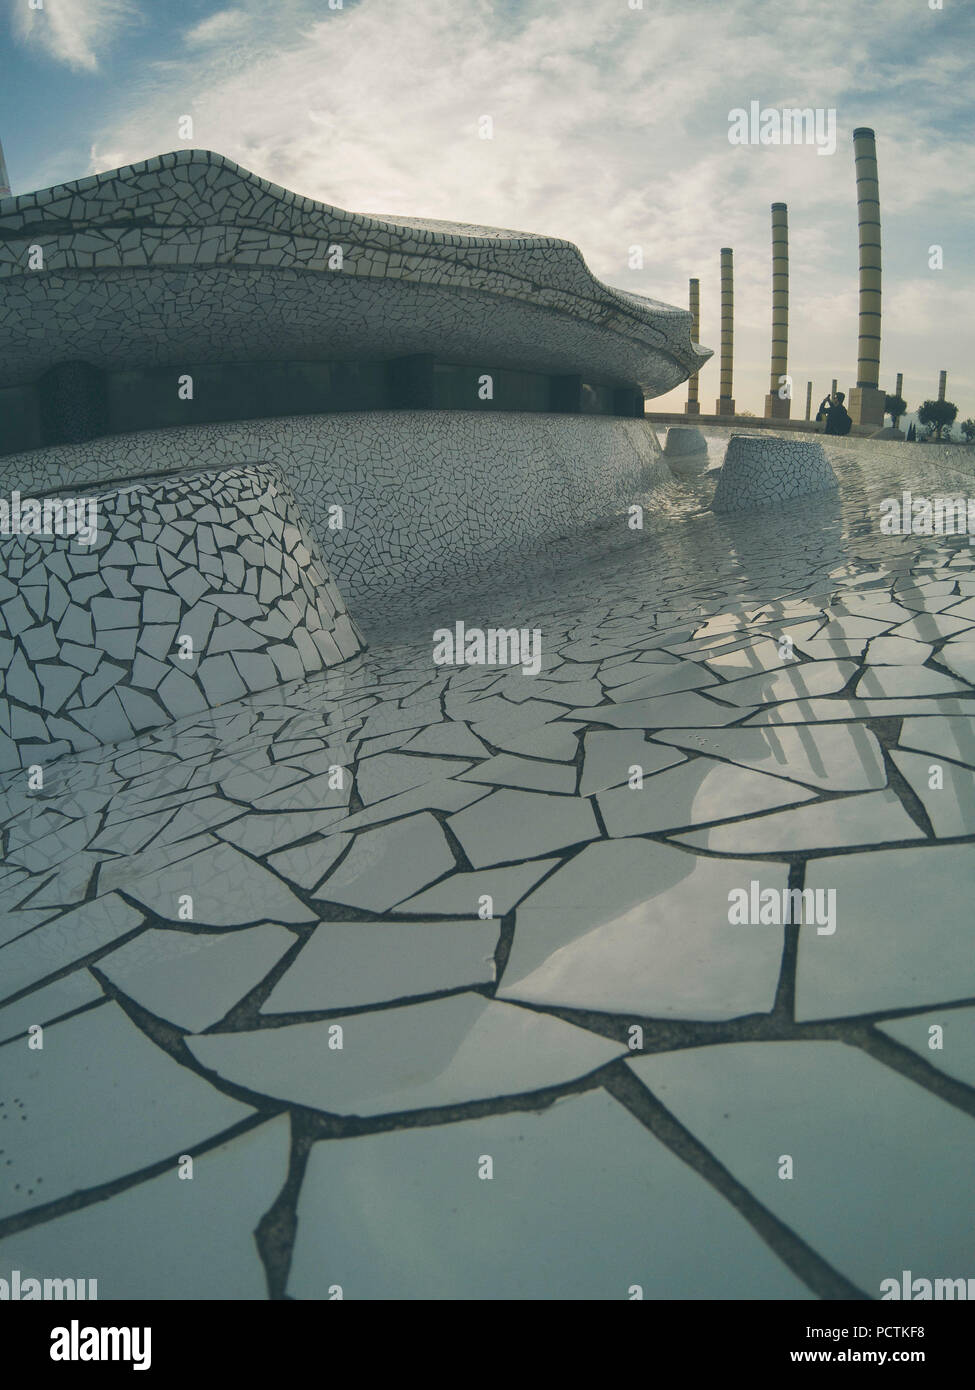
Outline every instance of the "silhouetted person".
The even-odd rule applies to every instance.
[[[825,418],[825,434],[830,435],[848,435],[852,426],[852,419],[844,407],[845,393],[837,392],[835,396],[826,395],[817,412],[817,422]]]

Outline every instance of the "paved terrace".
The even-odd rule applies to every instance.
[[[971,490],[935,450],[825,440],[842,492],[735,520],[708,511],[714,474],[657,489],[638,532],[620,520],[529,565],[354,614],[372,645],[340,670],[230,704],[116,747],[60,759],[31,792],[22,773],[3,777],[0,945],[0,1272],[96,1277],[105,1297],[490,1299],[583,1298],[878,1298],[885,1277],[971,1275],[971,1159],[975,1134],[975,958],[970,897],[975,829],[975,561],[967,537],[882,537],[876,514],[882,496]],[[455,622],[541,630],[542,671],[434,666],[432,631]],[[728,894],[810,888],[834,906],[830,922],[731,924]],[[27,1045],[34,1024],[44,1025],[42,1051]]]

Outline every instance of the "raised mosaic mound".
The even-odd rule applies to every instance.
[[[262,462],[132,483],[82,498],[46,498],[46,513],[25,497],[17,502],[20,531],[0,539],[0,669],[5,673],[0,702],[0,770],[41,763],[68,752],[121,741],[168,722],[336,665],[361,652],[363,642],[277,468]],[[64,534],[35,534],[44,523]]]
[[[728,445],[712,503],[714,512],[733,512],[775,505],[780,502],[838,488],[838,481],[819,442],[750,435],[732,435]]]
[[[672,472],[677,475],[698,475],[708,468],[707,440],[699,428],[685,426],[671,426],[668,430],[663,454]]]
[[[707,441],[701,430],[695,427],[685,426],[671,426],[668,430],[664,451],[668,458],[696,454],[707,450]]]
[[[0,202],[0,386],[28,383],[56,364],[79,358],[101,369],[183,362],[389,357],[393,354],[450,353],[450,360],[495,361],[502,366],[569,373],[586,370],[657,396],[698,370],[712,353],[692,343],[689,312],[610,288],[593,278],[576,246],[564,240],[476,226],[357,215],[289,192],[208,151],[182,150],[108,172]]]

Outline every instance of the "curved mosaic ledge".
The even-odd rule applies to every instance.
[[[362,641],[277,468],[257,463],[137,483],[96,495],[98,537],[90,547],[69,536],[11,535],[0,542],[0,770],[48,761],[64,753],[124,740],[163,724],[337,665],[362,651]]]
[[[182,150],[108,172],[0,202],[0,344],[0,384],[23,384],[59,361],[80,357],[103,368],[208,359],[223,360],[437,353],[505,366],[601,374],[608,383],[634,384],[655,396],[681,383],[713,354],[691,342],[690,312],[604,286],[592,276],[575,245],[560,239],[452,223],[362,216],[290,193],[210,151]],[[44,271],[28,269],[32,244],[43,249]]]
[[[189,458],[219,467],[253,456],[276,462],[288,480],[307,525],[322,547],[331,574],[351,603],[397,596],[405,587],[475,572],[492,559],[541,552],[568,531],[582,532],[618,513],[639,493],[669,479],[653,429],[643,421],[593,416],[511,413],[378,411],[278,418],[142,432],[13,455],[0,461],[0,487],[41,495],[52,489],[179,469]],[[329,506],[343,508],[341,529],[329,530]]]
[[[733,512],[769,506],[781,502],[838,488],[838,482],[821,445],[817,441],[791,440],[774,437],[732,435],[728,445],[712,503],[714,512]]]

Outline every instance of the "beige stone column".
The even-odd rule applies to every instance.
[[[771,206],[772,256],[772,325],[769,393],[765,401],[764,417],[788,419],[791,414],[791,396],[782,399],[779,393],[782,386],[781,378],[788,373],[788,319],[789,297],[788,220],[787,204],[774,202]]]
[[[732,395],[733,385],[734,296],[733,283],[733,249],[723,247],[720,252],[721,294],[721,346],[720,369],[720,394],[716,404],[716,414],[721,415],[735,415],[735,402]]]
[[[700,301],[699,280],[693,277],[689,282],[689,307],[692,318],[691,337],[693,343],[700,343]],[[699,389],[699,373],[695,372],[688,380],[688,397],[685,409],[686,414],[700,414]]]
[[[879,388],[879,375],[881,336],[881,283],[882,263],[879,189],[875,131],[862,127],[853,131],[856,178],[859,244],[859,301],[857,382],[846,405],[856,425],[882,427],[884,419],[884,394]]]

